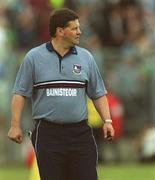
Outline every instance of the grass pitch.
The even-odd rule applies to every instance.
[[[114,165],[110,165],[106,164],[108,165],[100,165],[98,166],[98,170],[99,180],[155,180],[155,164],[141,165],[143,164],[132,164]],[[26,168],[21,166],[22,167],[1,167],[0,170],[0,180],[29,180],[29,178],[30,170]]]
[[[150,165],[134,164],[126,165],[128,164],[124,164],[122,165],[110,165],[112,166],[107,165],[103,165],[98,167],[99,180],[155,180],[155,164]]]

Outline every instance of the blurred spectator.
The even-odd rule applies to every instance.
[[[139,157],[140,162],[148,163],[149,162],[155,162],[155,142],[154,144],[155,140],[155,125],[153,124],[151,125],[149,125],[143,129],[139,135],[139,138],[137,138],[137,146]]]
[[[27,4],[25,4],[25,5],[18,13],[16,19],[16,32],[18,36],[18,48],[22,50],[23,49],[28,49],[33,47],[36,42],[36,37],[37,33],[36,28],[36,19],[35,15],[31,6]]]
[[[124,28],[122,14],[122,10],[119,3],[115,3],[115,1],[109,1],[111,2],[105,1],[104,6],[99,5],[98,7],[91,11],[92,14],[96,14],[96,16],[91,16],[90,19],[92,26],[102,40],[103,46],[119,46],[122,44],[124,37]]]
[[[90,49],[91,52],[95,58],[95,60],[98,66],[100,72],[103,78],[105,70],[105,58],[104,56],[102,44],[98,36],[94,33],[93,35],[89,36],[85,42],[86,42],[86,45],[85,46],[89,49]]]
[[[11,49],[10,41],[11,43],[9,33],[10,32],[9,27],[10,27],[9,20],[7,14],[7,8],[5,4],[2,4],[0,7],[0,152],[2,155],[0,159],[0,164],[5,162],[6,160],[6,153],[5,155],[6,149],[6,141],[5,136],[7,125],[7,120],[9,116],[8,114],[9,110],[10,88],[10,75],[12,75],[12,71],[10,73],[10,70],[12,70],[12,64],[10,63],[9,65],[10,59],[10,47]],[[14,54],[13,53],[12,56],[12,60],[14,56]]]
[[[49,15],[51,13],[52,9],[53,8],[51,2],[50,4],[49,0],[28,0],[29,2],[32,6],[33,10],[35,13],[35,15],[36,19],[35,24],[34,24],[37,30],[37,40],[39,44],[42,42],[50,41],[49,40],[50,36],[49,35],[48,29]]]

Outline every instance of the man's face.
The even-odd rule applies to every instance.
[[[79,43],[81,31],[80,30],[80,25],[78,19],[77,19],[73,21],[71,21],[69,22],[67,27],[63,28],[64,33],[63,34],[63,40],[67,43],[69,43],[67,44],[71,46],[75,45],[78,45]]]

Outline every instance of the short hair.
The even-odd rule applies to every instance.
[[[51,37],[55,37],[57,27],[59,27],[63,28],[67,26],[69,21],[73,21],[74,20],[79,19],[78,15],[73,11],[71,9],[65,8],[61,8],[63,9],[54,10],[52,14],[50,16],[49,28],[49,32]]]

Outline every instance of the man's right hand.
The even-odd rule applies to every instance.
[[[19,144],[21,144],[23,140],[23,133],[21,128],[19,127],[11,127],[8,133],[8,138],[15,142]]]

